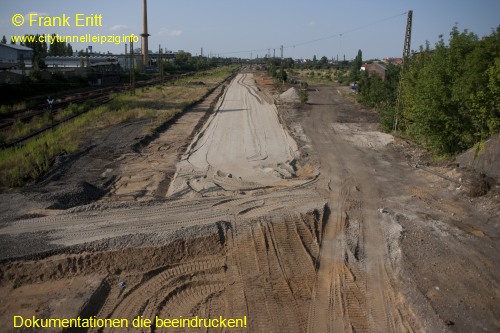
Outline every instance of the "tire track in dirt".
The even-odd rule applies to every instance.
[[[369,166],[363,149],[375,149],[374,145],[353,145],[350,138],[343,137],[348,131],[335,131],[337,127],[342,129],[342,124],[335,126],[337,113],[320,111],[328,109],[324,100],[320,103],[314,99],[320,95],[310,94],[313,104],[317,103],[317,113],[311,113],[304,122],[304,129],[318,149],[322,166],[322,175],[318,183],[318,190],[327,198],[331,213],[326,224],[320,251],[320,264],[315,285],[309,316],[308,332],[405,332],[410,328],[400,317],[395,294],[390,280],[392,276],[381,217],[378,211],[380,207],[379,196],[373,178],[377,176],[375,162]],[[363,135],[363,130],[357,130],[358,135]],[[336,94],[328,97],[337,100]]]
[[[317,274],[309,316],[308,332],[349,332],[353,331],[360,332],[368,332],[364,310],[366,305],[363,295],[364,286],[362,276],[354,276],[347,264],[346,259],[347,254],[345,250],[346,244],[345,234],[349,221],[347,210],[352,186],[350,177],[346,178],[340,182],[340,186],[336,191],[332,189],[329,202],[336,203],[332,208],[332,212],[327,220],[320,251],[320,266]]]
[[[79,208],[58,216],[17,221],[0,230],[0,235],[24,236],[27,232],[47,231],[50,236],[50,244],[65,250],[109,241],[112,245],[117,237],[126,240],[115,243],[117,247],[138,237],[147,247],[150,236],[155,239],[151,246],[157,246],[160,239],[176,244],[152,255],[148,250],[141,254],[141,247],[126,248],[126,261],[112,257],[99,261],[100,255],[88,253],[86,270],[74,271],[74,276],[84,275],[98,266],[110,290],[99,297],[99,309],[94,309],[99,318],[126,318],[130,320],[139,315],[153,320],[156,315],[163,318],[202,316],[233,318],[247,316],[248,326],[231,332],[306,332],[308,311],[319,261],[324,202],[316,192],[314,179],[288,180],[294,171],[291,165],[293,146],[279,122],[274,105],[258,115],[264,99],[255,98],[258,94],[249,75],[238,78],[247,107],[255,109],[246,119],[252,136],[259,136],[251,144],[252,150],[244,157],[272,164],[258,164],[248,179],[239,179],[227,171],[217,169],[211,161],[203,171],[183,163],[177,170],[177,175],[184,173],[198,177],[189,179],[186,186],[176,193],[176,199],[158,203],[106,204]],[[212,119],[213,129],[206,127],[196,138],[185,156],[193,157],[191,150],[198,152],[219,140],[229,140],[228,131],[217,138],[225,129],[217,119]],[[256,170],[272,178],[274,182],[261,184],[259,189],[243,189],[256,175]],[[24,278],[22,269],[14,265],[1,276],[16,278],[13,273],[17,273],[18,284],[36,282],[36,277]],[[210,193],[212,188],[208,181],[194,182],[203,176],[212,177],[214,186],[232,188],[221,196],[199,197]],[[278,127],[260,128],[263,116],[278,123]],[[285,143],[276,148],[273,137]],[[51,256],[36,263],[50,262]],[[78,261],[82,258],[77,252],[73,259]],[[207,152],[203,157],[208,162],[211,158]],[[210,233],[210,237],[202,238],[204,232]],[[235,145],[229,151],[242,148]],[[229,99],[222,103],[228,108]],[[24,244],[21,236],[17,244]],[[114,330],[106,329],[101,332],[110,332]],[[151,332],[162,330],[151,328]]]
[[[51,282],[57,282],[57,286],[69,285],[76,280],[85,284],[92,280],[99,281],[81,289],[91,298],[78,314],[51,312],[54,308],[42,308],[54,317],[70,317],[96,315],[101,318],[163,317],[248,318],[248,326],[230,331],[237,332],[411,332],[423,327],[441,327],[445,324],[420,326],[412,304],[406,303],[396,287],[400,281],[396,281],[401,227],[394,219],[404,216],[406,207],[399,210],[381,209],[382,195],[381,189],[391,172],[383,140],[372,142],[372,138],[385,139],[373,130],[373,123],[366,125],[355,121],[345,103],[340,103],[337,94],[322,94],[336,103],[319,103],[299,110],[305,113],[304,128],[321,157],[321,174],[318,178],[296,181],[288,178],[286,165],[274,167],[273,175],[282,180],[264,186],[237,177],[210,164],[203,170],[185,164],[179,167],[178,173],[193,176],[176,195],[177,199],[152,203],[123,203],[87,206],[69,210],[64,215],[16,221],[0,229],[0,241],[6,236],[14,248],[28,248],[40,238],[48,244],[28,253],[39,257],[13,259],[26,253],[6,252],[1,243],[0,288],[3,309],[16,306],[9,296]],[[245,108],[256,108],[265,98],[254,88],[250,75],[242,75],[233,83],[242,87]],[[214,129],[209,131],[206,126],[193,142],[187,156],[212,142],[216,131],[225,131],[218,119],[213,119]],[[430,206],[438,197],[422,188],[409,189],[403,206],[422,201],[420,207]],[[269,147],[252,137],[252,148],[245,157],[254,160],[265,158]],[[251,135],[268,139],[267,133],[258,126],[258,115],[249,114],[241,118],[251,125]],[[494,287],[495,281],[489,261],[471,270],[484,268],[482,278]],[[466,253],[460,242],[452,251],[481,260],[479,252]],[[435,281],[425,281],[430,292],[419,297],[437,297]],[[453,207],[444,205],[433,212],[451,213]],[[438,314],[430,311],[429,321],[439,322]],[[469,294],[477,299],[471,304],[484,305],[481,296]],[[428,215],[430,228],[438,228],[433,216]],[[221,328],[199,330],[206,332],[225,332]],[[429,235],[417,234],[416,244]],[[161,332],[161,328],[139,330],[146,332]],[[51,255],[52,246],[57,246],[58,255]],[[460,265],[465,275],[467,266],[465,260]],[[189,329],[168,329],[173,332],[187,332]],[[310,98],[314,104],[317,97],[313,91]],[[0,321],[9,320],[4,314],[0,313]],[[228,140],[228,134],[224,133],[219,140]],[[244,110],[228,110],[234,115]],[[438,233],[437,242],[441,241],[443,233]],[[222,104],[227,107],[230,101],[225,99]],[[105,329],[90,332],[112,332]],[[262,96],[260,102],[253,94]]]
[[[245,80],[249,79],[247,74],[242,74],[241,78],[239,79],[237,83],[241,85],[247,89],[248,93],[254,97],[259,103],[259,104],[263,104],[263,102],[259,95],[258,97],[257,88],[254,86],[256,85],[252,85],[245,83]]]
[[[244,290],[245,304],[250,322],[249,332],[299,332],[304,331],[307,317],[307,302],[315,273],[315,267],[307,250],[303,248],[302,242],[294,223],[301,224],[307,223],[299,216],[291,216],[284,219],[280,216],[275,219],[270,217],[238,223],[235,229],[235,238],[234,247],[228,254],[232,259],[227,260],[236,263],[238,267],[235,271],[238,275]],[[303,239],[308,236],[302,235]]]
[[[157,270],[145,274],[138,287],[124,294],[122,298],[116,301],[114,309],[108,313],[101,311],[99,315],[102,318],[129,318],[130,320],[139,315],[149,318],[154,317],[156,310],[161,303],[165,308],[167,306],[159,296],[165,294],[169,295],[174,291],[181,290],[188,280],[191,283],[198,281],[200,274],[204,279],[206,275],[210,276],[215,275],[224,269],[224,262],[219,258],[210,258],[203,261],[195,261],[166,268],[163,270]],[[175,302],[173,300],[167,305],[175,309]],[[181,311],[177,314],[184,315],[190,314]],[[119,286],[113,287],[119,291]]]

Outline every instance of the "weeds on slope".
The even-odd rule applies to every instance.
[[[89,100],[81,104],[71,104],[65,109],[59,112],[54,116],[52,116],[49,110],[40,115],[35,116],[27,123],[22,122],[20,119],[16,119],[13,125],[6,131],[0,134],[0,142],[12,142],[38,130],[50,126],[53,121],[60,121],[72,116],[83,113],[95,106],[93,100]]]
[[[187,106],[200,99],[210,89],[234,72],[234,67],[225,67],[199,73],[193,77],[180,80],[173,85],[168,83],[154,87],[139,89],[135,96],[131,96],[125,93],[115,95],[111,102],[93,109],[86,113],[68,122],[29,141],[21,147],[14,147],[0,151],[0,186],[9,187],[17,187],[36,179],[47,172],[53,162],[58,155],[75,153],[79,149],[84,137],[89,136],[92,131],[113,126],[128,120],[147,119],[151,120],[145,132],[150,131],[172,118]],[[48,121],[44,115],[38,122]],[[192,84],[192,82],[203,82],[203,84]],[[18,132],[24,131],[20,125]]]

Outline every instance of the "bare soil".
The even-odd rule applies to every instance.
[[[338,296],[337,315],[332,316],[332,327],[336,327],[336,331],[349,330],[348,322],[358,331],[426,331],[433,332],[447,330],[458,332],[495,331],[499,329],[499,264],[498,252],[499,202],[499,189],[496,185],[487,195],[473,199],[469,197],[470,189],[474,184],[467,171],[457,169],[455,165],[434,165],[417,149],[398,139],[376,131],[376,114],[342,98],[334,87],[316,87],[309,93],[310,104],[300,110],[289,110],[291,118],[301,123],[321,163],[321,175],[318,185],[318,191],[329,197],[329,206],[336,216],[328,222],[337,226],[332,238],[342,238],[331,248],[347,275],[332,262],[332,274],[327,279]],[[321,249],[327,250],[328,230],[327,226]]]
[[[201,127],[223,100],[216,104],[221,89],[151,138],[136,137],[142,123],[124,123],[108,132],[96,133],[95,146],[70,159],[61,159],[51,173],[40,182],[17,192],[1,194],[0,255],[0,312],[1,332],[13,332],[12,315],[45,318],[96,316],[100,318],[169,317],[248,317],[248,326],[231,332],[455,332],[498,331],[500,327],[499,249],[500,191],[494,182],[485,196],[469,197],[474,175],[453,165],[434,164],[421,151],[402,140],[377,131],[378,115],[339,95],[335,87],[310,86],[308,105],[277,105],[277,117],[298,148],[292,161],[286,161],[294,171],[276,183],[244,189],[245,181],[232,181],[230,190],[219,186],[216,191],[197,191],[188,181],[205,177],[200,170],[182,173],[192,190],[176,192],[175,198],[165,197],[180,168],[175,164],[210,133]],[[259,103],[248,101],[243,109],[254,109],[288,89],[276,84],[264,73],[254,73],[255,82],[240,81]],[[229,172],[220,164],[218,177],[230,181]],[[246,170],[241,179],[255,177]],[[160,332],[153,328],[135,331]],[[223,332],[223,328],[206,331]]]

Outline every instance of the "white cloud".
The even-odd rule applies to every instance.
[[[309,26],[313,26],[317,23],[314,21],[311,21],[305,25]]]
[[[127,26],[122,24],[117,24],[119,25],[115,25],[110,28],[110,30],[114,31],[118,31],[123,30],[127,28]]]
[[[158,36],[178,37],[182,34],[182,30],[174,30],[163,28],[162,27],[158,33]]]
[[[37,12],[31,11],[33,12],[28,12],[28,13],[24,15],[25,21],[25,22],[29,22],[30,18],[30,15],[34,15],[33,17],[36,21],[37,17],[44,16],[49,16],[49,14],[47,13],[43,13]]]

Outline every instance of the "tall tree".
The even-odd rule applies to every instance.
[[[33,49],[34,53],[33,60],[34,65],[39,67],[40,68],[44,68],[45,66],[44,59],[47,55],[48,47],[46,42],[40,42],[40,35],[36,34],[38,35],[25,35],[25,40],[24,46],[28,47]]]
[[[325,56],[323,56],[321,57],[319,62],[322,67],[323,65],[323,67],[328,65],[328,58]]]
[[[360,50],[359,49],[357,55],[351,65],[351,69],[350,80],[353,81],[359,81],[360,77],[360,69],[362,65],[362,51]]]
[[[7,44],[7,40],[5,35],[3,35],[3,36],[0,43],[3,44]]]
[[[359,48],[357,55],[355,59],[355,69],[359,71],[362,65],[362,52]]]
[[[57,35],[56,34],[52,34],[53,41],[50,46],[48,53],[48,55],[53,56],[64,56],[68,55],[68,49],[66,43],[67,42],[56,40]]]
[[[191,60],[192,56],[190,52],[179,51],[175,56],[174,62],[180,69],[184,70],[188,70],[192,69],[191,64]]]

